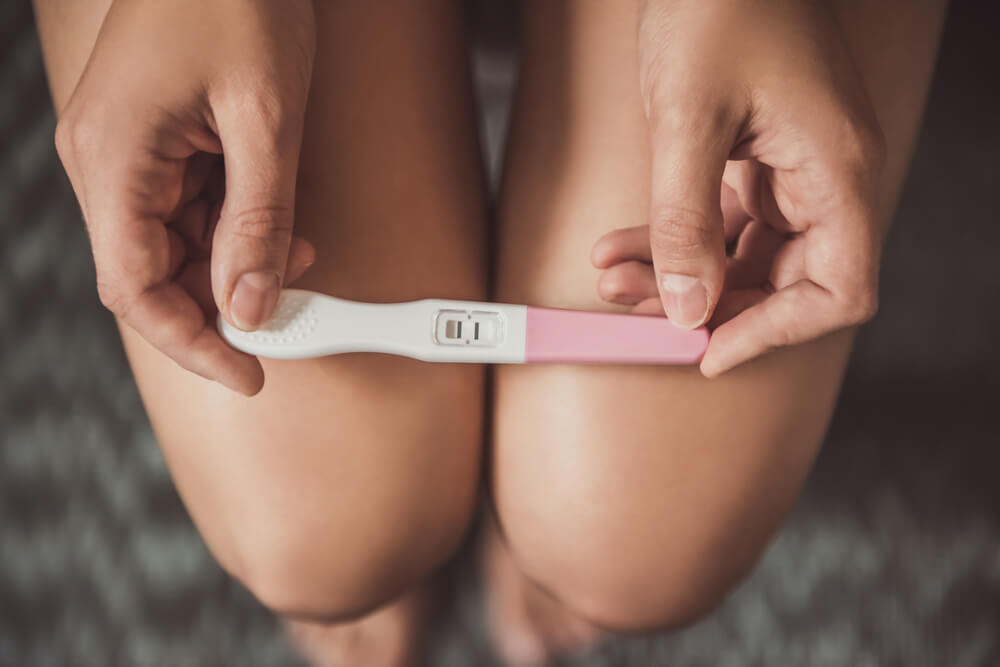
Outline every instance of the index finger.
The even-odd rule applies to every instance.
[[[805,244],[801,256],[787,260],[796,266],[794,278],[771,281],[779,288],[713,331],[701,365],[702,374],[713,377],[775,348],[803,343],[834,331],[863,323],[875,315],[877,308],[878,241],[872,231],[867,209],[862,202],[857,202],[842,212],[836,221],[817,225],[806,231],[803,237],[791,242]],[[781,266],[772,269],[772,276],[781,274]]]
[[[260,391],[264,380],[262,367],[256,358],[236,350],[228,345],[218,334],[212,322],[207,320],[203,312],[191,296],[175,283],[163,282],[119,298],[112,310],[121,320],[151,344],[183,368],[210,380],[217,381],[235,391],[251,396]]]
[[[183,368],[211,380],[217,381],[236,391],[249,395],[257,393],[263,385],[263,371],[258,359],[229,347],[192,296],[171,279],[171,268],[178,264],[177,258],[171,258],[171,245],[164,217],[172,206],[171,198],[158,196],[169,191],[174,176],[183,177],[182,167],[173,173],[176,161],[150,156],[138,159],[146,164],[144,169],[136,169],[123,162],[92,171],[86,189],[91,193],[87,215],[96,267],[100,300],[124,323]],[[145,196],[136,190],[143,188],[157,191]]]

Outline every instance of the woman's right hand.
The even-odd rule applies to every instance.
[[[113,1],[83,75],[61,116],[55,142],[80,204],[91,240],[101,301],[119,318],[182,367],[251,396],[264,385],[260,361],[228,346],[214,329],[216,312],[241,329],[254,329],[271,316],[281,285],[298,278],[315,258],[311,244],[292,235],[296,174],[315,45],[315,26],[311,0],[211,0],[171,0],[167,2]]]
[[[865,86],[833,9],[815,0],[704,2],[681,0],[646,0],[642,5],[637,44],[640,81],[651,140],[651,193],[649,226],[613,231],[595,245],[593,258],[610,283],[619,282],[645,312],[665,312],[674,323],[689,329],[709,322],[713,333],[699,368],[706,377],[714,377],[774,349],[801,344],[869,320],[877,311],[879,262],[887,221],[880,213],[878,193],[885,154],[883,134]],[[727,257],[726,242],[735,248]]]

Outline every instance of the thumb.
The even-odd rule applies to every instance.
[[[658,286],[666,315],[678,326],[695,329],[709,320],[722,291],[725,274],[725,239],[721,202],[721,181],[732,143],[722,128],[708,128],[702,119],[679,119],[673,111],[669,122],[658,122],[654,108],[650,114],[652,150],[652,172],[650,214],[650,248]]]
[[[225,201],[213,239],[212,260],[212,286],[216,303],[224,318],[242,330],[255,330],[272,315],[281,287],[284,283],[294,222],[295,185],[301,139],[301,122],[293,129],[262,126],[267,114],[238,114],[228,119],[219,118],[219,134],[223,149],[226,177]]]

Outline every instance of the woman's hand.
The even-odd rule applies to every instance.
[[[700,368],[709,378],[777,347],[799,343],[870,319],[877,309],[877,278],[883,228],[878,221],[877,186],[884,150],[874,113],[833,15],[822,2],[806,0],[749,1],[647,0],[641,13],[639,35],[640,81],[652,139],[651,219],[647,227],[614,231],[597,242],[592,260],[603,271],[601,292],[646,312],[663,309],[677,324],[692,328],[707,323],[715,328]]]
[[[263,372],[258,359],[230,348],[214,330],[216,312],[241,329],[254,329],[271,315],[281,285],[298,277],[312,261],[315,252],[306,241],[292,236],[295,183],[304,114],[314,55],[315,31],[311,0],[171,0],[167,2],[116,1],[111,5],[82,78],[63,112],[56,134],[56,145],[80,203],[92,242],[100,299],[118,317],[183,367],[251,396],[262,388]]]

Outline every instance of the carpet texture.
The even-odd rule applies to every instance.
[[[1000,330],[1000,218],[995,200],[1000,188],[1000,78],[993,20],[972,0],[953,5],[924,128],[884,262],[881,314],[863,329],[828,440],[803,495],[754,574],[714,614],[689,629],[660,637],[615,641],[598,653],[570,664],[636,666],[850,665],[975,666],[1000,664],[1000,350],[996,339]],[[89,247],[73,197],[53,149],[54,122],[29,4],[20,0],[0,4],[0,666],[281,666],[298,664],[270,615],[224,574],[207,554],[170,483],[128,370],[112,319],[98,304]],[[485,640],[474,575],[466,553],[452,566],[455,595],[430,658],[432,666],[493,665]],[[500,138],[513,67],[511,57],[486,49],[477,60],[488,142],[495,147]]]

